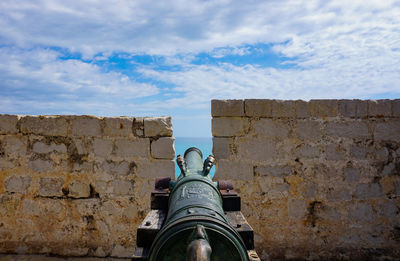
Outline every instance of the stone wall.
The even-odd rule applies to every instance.
[[[217,162],[216,179],[233,179],[237,190],[242,198],[242,210],[255,230],[255,242],[257,250],[263,260],[306,259],[369,260],[379,259],[384,260],[400,259],[400,100],[331,100],[291,101],[267,100],[212,100],[212,117],[213,149]]]
[[[119,117],[115,118],[100,118],[89,116],[30,116],[0,115],[0,254],[45,254],[65,256],[86,256],[126,258],[132,255],[136,242],[136,228],[149,210],[150,191],[154,185],[154,178],[158,176],[174,176],[174,153],[171,117],[147,118]],[[10,256],[3,256],[2,260],[43,260],[43,256]]]

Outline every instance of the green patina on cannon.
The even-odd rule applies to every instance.
[[[221,260],[260,260],[254,250],[253,231],[244,218],[240,211],[240,199],[233,190],[232,182],[227,181],[213,182],[209,175],[215,159],[211,155],[202,163],[202,152],[196,148],[189,148],[182,158],[181,154],[176,158],[181,171],[180,177],[173,181],[168,178],[157,179],[155,189],[152,194],[152,209],[138,229],[137,238],[137,248],[132,260],[149,260],[153,261],[170,260],[211,260],[216,261]]]

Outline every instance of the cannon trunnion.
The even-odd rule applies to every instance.
[[[260,260],[254,250],[254,237],[253,230],[240,211],[240,198],[233,189],[232,182],[228,181],[213,182],[208,174],[215,159],[210,155],[203,164],[201,151],[196,148],[189,148],[183,157],[179,155],[176,160],[181,170],[180,176],[175,180],[168,178],[157,178],[155,184],[155,188],[151,195],[151,209],[137,230],[137,246],[132,260],[149,260],[153,261],[170,260],[195,260],[199,261],[214,260],[249,260],[253,261]]]

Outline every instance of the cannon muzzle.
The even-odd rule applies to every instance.
[[[194,147],[191,147],[185,151],[185,153],[183,157],[180,155],[177,156],[177,163],[180,168],[182,177],[190,175],[196,175],[207,176],[209,173],[211,169],[214,164],[215,159],[212,155],[208,156],[206,160],[202,164],[202,152],[198,149]]]

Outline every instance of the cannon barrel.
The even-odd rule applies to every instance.
[[[154,231],[145,226],[153,223],[161,225],[157,228],[157,232],[151,239],[151,244],[149,250],[137,248],[138,254],[134,255],[134,260],[166,261],[171,260],[179,260],[202,261],[211,260],[215,261],[224,260],[245,261],[249,260],[254,261],[259,259],[254,250],[253,237],[253,232],[240,211],[240,198],[229,190],[233,188],[231,182],[214,182],[209,175],[215,159],[211,154],[203,163],[202,154],[199,149],[193,147],[186,150],[184,156],[177,155],[177,163],[181,171],[176,181],[167,178],[156,180],[156,190],[152,193],[152,209],[160,209],[155,216],[159,217],[154,221],[144,221],[138,231],[138,246],[146,246],[143,231]],[[166,209],[153,202],[157,195],[161,200],[168,196],[168,205]],[[230,202],[236,202],[235,207],[228,207],[233,204],[226,204],[226,199],[231,199]],[[236,230],[244,224],[241,231]],[[225,190],[224,198],[220,193]],[[244,234],[247,240],[242,240]],[[233,222],[237,227],[232,227]]]
[[[168,210],[168,214],[163,227],[156,237],[150,250],[150,260],[218,260],[249,260],[247,255],[246,248],[240,236],[237,232],[229,223],[225,217],[222,205],[222,198],[218,188],[218,184],[212,181],[209,175],[209,171],[214,161],[213,157],[209,156],[203,164],[201,151],[196,148],[189,148],[185,153],[183,158],[178,156],[178,163],[181,169],[181,173],[177,180],[170,182],[170,193]]]

